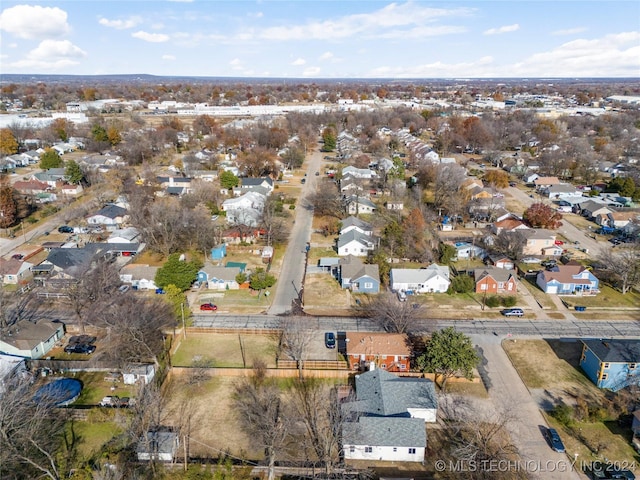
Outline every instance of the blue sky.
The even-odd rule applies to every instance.
[[[350,78],[640,77],[640,2],[636,1],[406,1],[274,1],[158,0],[102,1],[84,0],[31,2],[4,0],[0,6],[0,73],[56,74],[134,74],[247,77]]]

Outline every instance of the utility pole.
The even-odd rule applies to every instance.
[[[26,243],[26,236],[24,227],[24,223],[25,222],[21,221],[21,225],[23,237],[23,242]]]
[[[183,334],[183,339],[186,339],[186,328],[184,310],[184,300],[181,304],[181,314],[182,318]]]

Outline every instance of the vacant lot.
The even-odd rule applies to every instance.
[[[268,367],[275,367],[275,359],[277,344],[276,339],[271,337],[258,335],[226,334],[190,333],[187,338],[182,340],[176,352],[172,358],[172,366],[191,366],[195,363],[204,363],[212,367],[227,367],[242,368],[246,366],[251,367],[255,359],[259,359],[265,362]]]
[[[347,309],[351,307],[350,292],[341,288],[337,280],[331,275],[327,273],[314,273],[306,275],[304,289],[304,301],[305,307],[313,308],[318,307],[322,308],[327,307],[333,307],[339,309]]]
[[[200,304],[210,302],[216,304],[220,313],[260,313],[270,306],[270,296],[264,291],[260,293],[249,289],[241,289],[237,290],[204,290],[198,291],[197,300],[192,306],[194,312],[200,314],[199,308]],[[275,292],[276,284],[268,290]],[[216,313],[210,313],[212,316]]]

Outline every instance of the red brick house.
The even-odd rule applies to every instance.
[[[353,370],[367,370],[371,362],[375,363],[376,367],[392,372],[398,372],[409,371],[411,351],[408,337],[403,334],[379,333],[348,332],[346,335],[346,357],[349,363],[349,368]]]
[[[475,286],[476,284],[475,293],[516,295],[517,287],[516,278],[512,270],[506,270],[501,268],[491,267],[474,270]]]

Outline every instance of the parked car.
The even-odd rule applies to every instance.
[[[24,255],[20,254],[15,254],[10,258],[17,260],[22,260],[24,257]]]
[[[73,228],[69,226],[63,225],[58,228],[58,232],[61,233],[74,233],[74,229]]]
[[[325,345],[326,347],[331,349],[335,348],[336,344],[336,340],[335,335],[333,332],[326,332],[325,335]]]
[[[636,478],[633,472],[616,465],[614,461],[606,464],[602,462],[596,461],[586,465],[585,471],[592,480],[611,480],[615,479],[624,480],[633,480]],[[632,466],[631,461],[628,466]]]
[[[407,294],[401,290],[397,292],[398,300],[402,302],[406,301],[407,299]]]
[[[130,286],[128,285],[123,285],[118,288],[118,289],[120,293],[126,293],[130,288]]]
[[[200,310],[203,311],[217,311],[217,307],[218,308],[215,304],[211,303],[200,304]]]
[[[522,263],[541,263],[541,259],[534,257],[526,257],[521,260]]]
[[[509,308],[501,311],[502,315],[505,316],[514,316],[521,317],[525,314],[521,308]]]
[[[559,453],[565,453],[565,447],[558,433],[555,429],[551,428],[547,428],[546,432],[546,436],[550,446],[553,450]]]
[[[564,242],[560,240],[555,240],[554,243],[555,245],[560,246],[564,245]]]
[[[319,176],[320,175],[319,171],[316,171],[315,174],[315,176]]]
[[[78,344],[74,344],[68,345],[64,348],[64,352],[69,354],[76,353],[89,355],[96,351],[96,347],[97,346],[83,343]]]
[[[306,182],[306,178],[302,178],[301,181],[302,184],[305,184]]]

